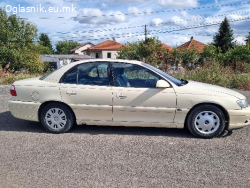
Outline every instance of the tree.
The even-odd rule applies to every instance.
[[[233,32],[233,31],[230,26],[228,19],[225,17],[224,21],[220,24],[219,30],[216,34],[214,38],[214,42],[213,43],[216,47],[221,49],[222,53],[225,53],[230,49],[234,47],[233,39],[234,41]]]
[[[180,51],[175,48],[167,57],[167,64],[171,64],[169,65],[174,66],[177,68],[182,61],[182,55],[181,51]]]
[[[144,61],[155,66],[162,65],[162,62],[166,60],[167,59],[163,57],[166,57],[168,53],[169,53],[167,49],[162,48],[162,44],[158,39],[154,38],[149,38],[145,41],[139,41],[131,43],[127,43],[124,47],[121,48],[118,54],[118,58],[121,59],[126,59],[135,60]]]
[[[206,45],[202,53],[201,54],[201,62],[203,66],[210,65],[208,64],[213,64],[215,62],[220,62],[220,59],[221,55],[220,50],[219,50],[212,44],[208,44],[210,45]],[[222,55],[224,55],[223,53]]]
[[[38,42],[37,47],[40,55],[41,54],[53,54],[53,53],[48,47],[44,46],[39,43]]]
[[[68,54],[70,51],[71,50],[75,48],[80,45],[80,44],[74,41],[70,41],[64,40],[65,41],[60,41],[56,43],[56,53],[59,54]]]
[[[196,48],[192,48],[190,49],[186,49],[181,51],[182,65],[184,67],[189,68],[187,69],[192,69],[196,67],[198,64],[199,66],[200,60],[200,55],[197,49]]]
[[[40,48],[41,54],[53,54],[53,50],[54,51],[50,40],[47,34],[41,33],[39,37],[39,43],[41,46]]]
[[[248,48],[244,45],[238,45],[240,46],[236,46],[232,49],[231,49],[225,53],[225,61],[226,61],[232,66],[233,70],[236,70],[237,68],[237,64],[241,63],[245,63],[249,64],[250,62],[250,52]]]
[[[22,19],[19,19],[16,15],[12,15],[8,16],[5,10],[0,8],[0,64],[6,71],[10,71],[14,72],[16,71],[25,70],[31,72],[37,72],[42,70],[43,65],[40,60],[39,52],[36,45],[33,41],[37,38],[37,29],[35,25]]]

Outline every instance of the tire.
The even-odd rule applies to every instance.
[[[48,132],[55,133],[55,134],[64,133],[70,130],[75,123],[75,117],[73,113],[66,105],[59,103],[50,103],[43,108],[41,113],[40,115],[40,119],[43,126]]]
[[[192,110],[188,117],[187,122],[187,127],[188,129],[194,136],[202,138],[211,138],[219,136],[224,130],[226,125],[224,113],[217,107],[212,105],[202,105]]]

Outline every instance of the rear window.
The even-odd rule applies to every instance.
[[[92,63],[84,63],[76,66],[65,73],[61,79],[61,83],[68,84],[90,85],[108,86],[110,85],[109,80],[108,67],[108,63],[104,62],[96,62]]]

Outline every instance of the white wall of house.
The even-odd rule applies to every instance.
[[[111,50],[105,50],[101,51],[92,51],[90,54],[90,55],[92,58],[96,58],[96,54],[98,53],[99,59],[110,59],[108,58],[112,59],[116,59],[118,54],[118,51],[114,50],[113,51]],[[111,58],[107,56],[110,54]]]
[[[72,61],[72,59],[68,59],[70,58],[66,59],[58,59],[57,64],[57,68],[60,68],[71,63]]]
[[[107,51],[103,50],[102,53],[103,60],[104,59],[109,59],[108,54],[109,52],[111,56],[110,60],[111,59],[116,59],[118,54],[118,51]]]
[[[91,58],[96,58],[96,54],[98,54],[99,59],[103,59],[102,56],[102,52],[100,51],[92,51],[90,54]]]
[[[75,54],[79,54],[79,55],[87,55],[87,52],[85,50],[87,50],[89,48],[92,47],[93,45],[90,44],[87,44],[83,46],[76,50],[75,50]],[[85,52],[84,51],[85,51]]]
[[[49,62],[51,66],[52,65],[56,65],[56,68],[60,68],[77,60],[78,59],[82,59],[82,60],[86,59],[90,59],[91,58],[90,56],[78,55],[48,55],[44,54],[46,55],[41,55],[40,57],[42,62]]]

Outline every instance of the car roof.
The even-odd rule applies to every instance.
[[[138,65],[142,65],[143,63],[139,61],[134,60],[130,60],[114,59],[90,59],[88,60],[84,60],[73,62],[69,64],[62,67],[51,74],[44,79],[44,81],[47,81],[57,83],[61,80],[60,79],[64,74],[67,71],[73,67],[80,64],[86,63],[103,62],[113,62],[120,63],[118,62],[134,64]]]

